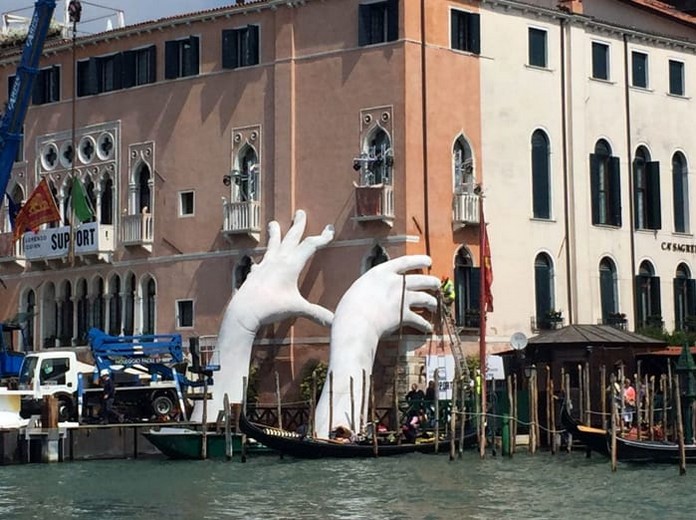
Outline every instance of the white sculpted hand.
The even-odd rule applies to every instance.
[[[355,428],[359,427],[359,418],[351,418],[350,393],[350,378],[353,376],[355,409],[360,410],[360,402],[368,397],[362,394],[362,375],[363,369],[368,380],[371,375],[379,339],[399,328],[403,316],[403,324],[429,333],[432,329],[431,324],[411,308],[426,308],[432,311],[438,306],[435,296],[422,291],[438,291],[440,284],[438,278],[428,275],[404,273],[432,265],[430,258],[422,254],[397,258],[370,269],[353,284],[342,298],[336,310],[331,333],[330,360],[328,371],[333,373],[333,427],[339,424],[350,425]],[[316,415],[317,435],[325,438],[329,432],[329,384],[324,385]]]
[[[248,376],[253,341],[260,326],[296,316],[303,316],[325,325],[330,325],[333,318],[332,311],[308,302],[300,293],[298,287],[299,275],[314,253],[333,239],[334,231],[333,226],[326,226],[321,235],[308,237],[302,240],[306,224],[306,213],[298,209],[291,227],[282,241],[279,223],[273,220],[268,226],[269,234],[267,250],[262,261],[253,267],[247,278],[228,304],[221,325],[217,342],[221,370],[215,374],[212,390],[212,400],[208,402],[208,417],[216,418],[218,410],[222,409],[224,393],[228,394],[231,403],[241,403],[243,396],[243,378]],[[202,420],[202,407],[197,403],[192,420]]]

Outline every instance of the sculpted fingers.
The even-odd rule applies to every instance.
[[[437,277],[426,275],[421,275],[415,274],[406,276],[406,289],[417,291],[426,290],[433,290],[431,291],[439,290],[440,286],[440,282]]]
[[[426,319],[414,312],[409,310],[404,315],[404,324],[408,326],[413,327],[423,332],[432,332],[432,325]]]
[[[389,261],[379,265],[372,269],[386,270],[397,273],[404,273],[408,271],[427,268],[433,263],[428,255],[407,255]]]
[[[306,225],[306,213],[302,210],[297,210],[293,219],[293,223],[282,242],[282,249],[291,249],[298,245],[304,233]]]
[[[334,315],[331,311],[319,305],[311,303],[303,299],[303,304],[298,308],[299,314],[310,319],[315,322],[323,326],[330,326],[332,323]]]
[[[268,223],[268,235],[269,233],[266,255],[265,253],[264,258],[273,256],[277,250],[280,243],[280,236],[281,232],[279,223],[275,220]]]
[[[406,298],[406,302],[410,308],[411,307],[425,308],[431,311],[437,310],[437,299],[430,294],[423,292],[409,292]]]
[[[308,237],[302,241],[298,248],[301,260],[306,261],[316,252],[316,250],[324,246],[333,240],[334,236],[334,227],[331,225],[327,225],[320,235]]]

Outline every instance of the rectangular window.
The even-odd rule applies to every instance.
[[[232,69],[240,67],[252,66],[259,64],[259,25],[250,25],[244,28],[225,30],[222,31],[222,64],[223,68]]]
[[[145,48],[127,51],[123,52],[122,65],[122,76],[123,88],[129,88],[135,86],[153,83],[156,81],[156,45]]]
[[[480,54],[480,14],[453,10],[451,12],[451,45],[452,49],[470,52],[476,54]]]
[[[648,55],[644,53],[633,51],[632,54],[632,86],[643,88],[647,88],[648,84]]]
[[[24,130],[23,130],[19,141],[14,161],[16,162],[20,162],[24,161]]]
[[[199,74],[199,39],[196,35],[188,38],[180,40],[174,40],[165,42],[165,79],[172,79],[197,75]]]
[[[118,53],[111,55],[97,58],[98,92],[108,92],[122,89],[122,54]]]
[[[592,42],[592,77],[596,79],[609,80],[609,45],[597,42]]]
[[[679,61],[669,60],[669,93],[673,95],[683,96],[685,91],[684,86],[684,63]]]
[[[177,328],[189,328],[193,327],[194,318],[193,311],[193,300],[179,300],[176,302],[177,306]]]
[[[533,28],[529,28],[528,38],[529,46],[529,65],[538,67],[547,68],[547,32],[544,30]]]
[[[52,66],[52,67],[41,69],[36,76],[33,90],[32,103],[38,105],[59,101],[60,97],[60,66]]]
[[[359,5],[359,45],[363,46],[398,40],[398,0],[385,0],[387,1],[369,3]]]
[[[180,216],[189,216],[194,214],[194,191],[188,191],[186,192],[180,192]]]

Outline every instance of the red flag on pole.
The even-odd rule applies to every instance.
[[[60,214],[51,191],[45,178],[44,177],[19,211],[15,219],[14,238],[15,241],[21,237],[26,229],[30,229],[36,233],[39,227],[42,224],[60,220]]]
[[[493,273],[492,269],[490,245],[487,232],[487,228],[484,222],[482,227],[483,231],[482,244],[481,243],[482,251],[484,277],[483,275],[484,281],[483,289],[484,293],[483,297],[485,305],[485,312],[493,312],[493,298],[492,291]],[[483,215],[481,215],[482,220],[483,222]]]

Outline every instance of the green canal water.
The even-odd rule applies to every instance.
[[[216,519],[233,518],[256,519],[537,519],[610,519],[695,518],[696,467],[690,468],[686,476],[680,477],[676,466],[639,467],[623,465],[612,475],[608,462],[597,456],[587,461],[582,453],[551,455],[547,453],[517,454],[514,459],[490,457],[482,461],[475,452],[467,452],[461,460],[450,462],[446,455],[412,455],[385,459],[303,461],[262,455],[246,462],[145,460],[89,462],[0,467],[0,520],[48,519]]]

